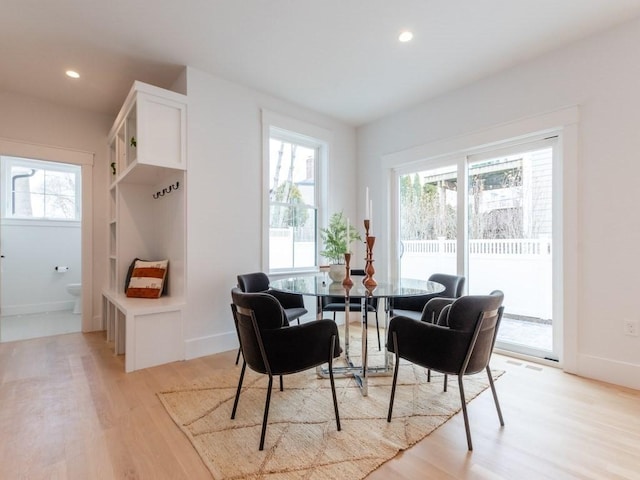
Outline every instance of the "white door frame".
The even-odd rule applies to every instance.
[[[382,156],[382,166],[389,174],[389,197],[391,201],[390,217],[388,221],[388,232],[397,231],[398,223],[397,186],[398,172],[429,162],[434,163],[483,151],[520,143],[529,139],[558,135],[558,160],[554,165],[553,176],[554,206],[553,214],[554,248],[554,264],[553,268],[554,284],[559,292],[560,301],[554,301],[554,318],[561,319],[562,328],[557,341],[561,342],[559,365],[567,372],[577,373],[578,361],[578,312],[577,297],[578,275],[578,204],[578,164],[577,157],[579,112],[577,105],[555,111],[518,120],[460,136],[422,145]],[[390,272],[398,273],[398,255],[390,255]],[[399,252],[398,240],[393,234],[389,239],[391,252]]]
[[[93,173],[94,153],[53,146],[41,145],[13,140],[0,138],[0,155],[35,159],[47,161],[80,165],[82,170],[82,213],[81,230],[82,298],[82,332],[95,330],[93,323],[92,295],[93,265],[92,237],[93,227],[92,219],[93,215],[92,199],[93,195],[93,187],[92,183]]]

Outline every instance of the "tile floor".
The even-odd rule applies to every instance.
[[[77,314],[73,314],[72,310],[23,315],[0,316],[0,342],[7,342],[82,331],[81,330],[81,315]]]

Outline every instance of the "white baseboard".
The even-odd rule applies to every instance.
[[[579,355],[577,375],[598,380],[609,383],[640,390],[640,365],[623,362],[587,355]]]
[[[74,299],[67,301],[60,301],[44,303],[16,305],[2,306],[1,310],[2,316],[25,315],[50,312],[56,311],[73,310],[75,303]]]
[[[191,339],[185,340],[185,359],[188,360],[204,356],[211,355],[239,348],[238,347],[237,333],[234,331]]]

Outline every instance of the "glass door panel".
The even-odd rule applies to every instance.
[[[514,153],[472,156],[468,158],[468,273],[467,282],[469,294],[487,294],[495,288],[505,292],[505,311],[497,342],[498,347],[525,354],[557,359],[553,351],[552,316],[553,292],[552,259],[552,179],[553,145],[523,147]]]
[[[442,167],[404,174],[399,177],[400,277],[426,280],[433,272],[456,274],[457,204],[457,167],[455,164]]]

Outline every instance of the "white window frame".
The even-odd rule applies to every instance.
[[[262,116],[263,160],[262,185],[262,253],[261,257],[262,270],[271,274],[278,274],[299,273],[318,270],[319,261],[320,229],[327,224],[327,169],[329,156],[332,149],[332,136],[330,132],[318,126],[263,109]],[[315,266],[309,268],[285,269],[271,270],[269,264],[269,253],[270,249],[269,240],[270,204],[269,190],[270,182],[269,174],[270,170],[270,158],[269,149],[271,134],[275,134],[280,138],[284,138],[289,141],[317,149],[317,157],[315,167],[315,203],[317,210]]]
[[[28,222],[51,223],[78,224],[81,222],[82,208],[82,202],[81,167],[73,164],[45,161],[35,159],[4,155],[3,158],[2,166],[5,185],[3,185],[4,194],[1,199],[1,204],[2,218],[13,223]],[[12,177],[10,171],[13,166],[17,166],[41,170],[61,172],[72,172],[76,174],[75,191],[75,214],[74,218],[57,218],[17,215],[12,212],[13,202],[13,194]],[[43,195],[53,195],[45,191]]]

